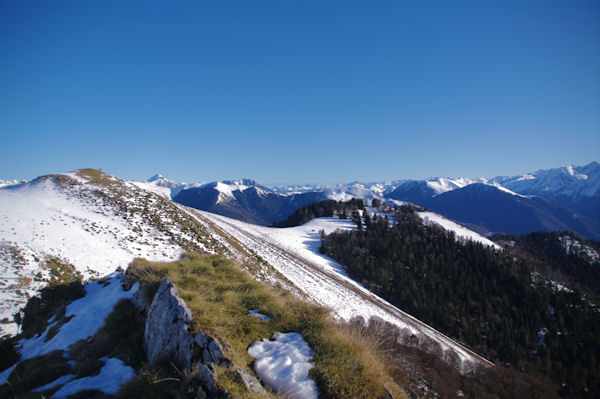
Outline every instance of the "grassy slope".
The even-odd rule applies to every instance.
[[[240,270],[235,262],[218,256],[205,256],[187,253],[180,261],[167,263],[155,263],[142,260],[133,261],[128,272],[145,283],[148,296],[152,295],[160,280],[169,276],[178,288],[180,295],[191,309],[194,317],[194,328],[210,332],[222,338],[229,348],[227,355],[238,364],[250,371],[253,360],[247,353],[247,348],[255,341],[270,337],[276,332],[300,332],[314,350],[315,368],[311,370],[311,376],[316,380],[322,397],[351,398],[372,398],[383,397],[385,393],[384,385],[394,393],[396,398],[404,397],[404,393],[397,383],[393,381],[383,359],[369,340],[349,329],[340,327],[331,320],[326,309],[292,298],[285,292],[274,293],[264,285],[255,281],[246,273]],[[255,308],[271,317],[269,323],[248,315],[248,311]],[[219,382],[236,392],[235,383],[225,378]]]

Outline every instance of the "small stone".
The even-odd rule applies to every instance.
[[[257,379],[253,376],[240,367],[236,365],[234,369],[231,372],[236,380],[243,385],[244,385],[247,390],[253,392],[261,394],[267,395],[267,391],[265,389]]]

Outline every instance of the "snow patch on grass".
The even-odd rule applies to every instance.
[[[270,317],[266,315],[259,313],[258,309],[251,309],[248,314],[251,316],[260,318],[263,321],[269,321],[270,319]]]
[[[318,391],[315,383],[308,375],[310,369],[314,367],[314,363],[309,362],[313,357],[313,352],[300,333],[275,333],[272,341],[265,339],[256,342],[249,347],[248,353],[256,359],[254,367],[257,374],[263,382],[276,391],[283,394],[287,397],[297,399],[313,399],[318,397]]]

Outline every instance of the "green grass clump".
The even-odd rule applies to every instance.
[[[151,297],[162,279],[169,277],[177,287],[180,295],[191,309],[194,321],[193,329],[200,329],[221,338],[229,358],[251,372],[254,359],[248,355],[247,348],[256,341],[271,337],[276,332],[300,332],[314,351],[315,368],[311,369],[311,376],[315,379],[322,398],[377,398],[386,396],[384,385],[394,393],[396,398],[404,397],[404,393],[391,377],[384,360],[374,344],[364,337],[336,324],[324,308],[293,298],[284,292],[274,293],[265,285],[254,280],[233,261],[219,256],[188,253],[179,261],[167,263],[156,263],[137,258],[130,266],[128,272],[142,282],[147,296]],[[247,314],[252,309],[257,309],[271,318],[268,323]],[[223,384],[234,391],[235,381],[224,376],[228,373],[220,373],[219,378]]]

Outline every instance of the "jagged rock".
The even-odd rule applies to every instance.
[[[253,392],[261,394],[267,395],[267,391],[265,389],[261,384],[255,377],[251,375],[239,366],[235,365],[233,370],[231,372],[236,380],[243,385],[244,385],[247,390]]]
[[[191,311],[179,296],[176,288],[168,277],[162,281],[148,310],[144,335],[144,346],[149,362],[155,362],[161,359],[169,359],[181,370],[190,369],[193,352],[194,339],[188,330],[192,319]]]

